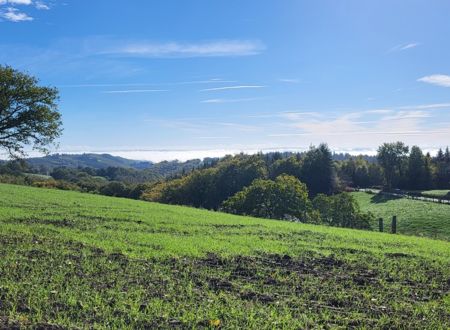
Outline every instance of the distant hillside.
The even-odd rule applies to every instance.
[[[101,169],[111,167],[121,167],[139,169],[143,169],[151,167],[153,164],[152,162],[132,160],[107,154],[97,154],[87,153],[85,154],[57,154],[36,158],[28,158],[26,161],[32,166],[38,168],[42,166],[51,169],[58,167],[67,167],[71,168],[86,167],[97,169]]]

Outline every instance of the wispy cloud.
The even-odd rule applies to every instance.
[[[435,74],[433,75],[425,76],[421,78],[418,79],[419,82],[422,82],[440,86],[445,87],[450,87],[450,77],[449,75],[439,74]]]
[[[200,90],[201,92],[216,91],[232,90],[245,89],[257,89],[264,88],[267,86],[257,85],[238,85],[236,86],[227,86],[223,87],[209,88]]]
[[[228,128],[236,129],[240,131],[248,132],[252,131],[256,131],[260,129],[260,127],[253,125],[248,125],[239,123],[231,122],[218,122],[220,123],[216,123],[220,126]]]
[[[231,83],[235,83],[236,81],[231,80],[211,79],[209,80],[197,80],[174,82],[164,82],[142,83],[86,83],[80,84],[60,85],[57,87],[62,88],[90,88],[113,87],[136,87],[141,86],[139,87],[148,86],[146,87],[153,86],[175,86],[180,85],[211,84],[211,85],[218,84]]]
[[[419,105],[405,106],[399,107],[396,109],[416,109],[418,110],[435,109],[450,108],[450,103],[435,103],[433,104],[425,104]]]
[[[277,80],[280,82],[293,84],[297,84],[300,83],[300,79],[286,78],[281,78]]]
[[[34,18],[16,7],[20,6],[29,6],[34,5],[35,8],[39,10],[47,10],[51,8],[43,1],[23,0],[0,0],[0,22],[2,19],[4,20],[17,23],[18,22],[34,21]],[[1,7],[7,5],[7,8]]]
[[[391,48],[388,52],[389,53],[403,51],[415,48],[421,45],[419,42],[413,42],[409,43],[405,43],[399,44]]]
[[[6,4],[15,5],[31,5],[32,3],[32,1],[30,0],[0,0],[0,5]]]
[[[260,54],[266,47],[259,41],[237,40],[231,40],[191,43],[174,42],[160,43],[141,41],[137,42],[105,40],[104,45],[104,49],[98,49],[98,54],[103,54],[128,57],[143,57],[166,58],[212,57],[237,56],[247,56]]]
[[[374,148],[386,141],[386,135],[391,140],[400,139],[409,144],[415,144],[425,147],[436,147],[440,141],[450,138],[450,117],[444,109],[450,108],[450,103],[429,104],[398,106],[379,109],[344,112],[339,111],[315,114],[316,115],[299,112],[278,113],[279,120],[269,119],[274,123],[278,123],[278,127],[267,132],[268,136],[279,143],[297,141],[297,143],[315,144],[325,141],[335,148],[353,148],[357,147]]]
[[[232,139],[232,137],[226,136],[200,136],[202,137],[197,137],[197,139],[210,140],[219,140],[228,139]]]
[[[101,93],[108,94],[119,94],[136,93],[152,93],[163,92],[167,92],[170,90],[154,89],[142,89],[138,90],[133,89],[129,90],[118,90],[104,91]]]
[[[240,98],[236,99],[211,99],[203,100],[199,103],[214,104],[233,103],[246,102],[253,101],[261,99],[262,98]]]
[[[50,9],[49,5],[47,5],[44,1],[40,0],[32,1],[34,0],[0,0],[0,5],[20,6],[27,6],[34,5],[35,8],[41,10],[46,10]]]
[[[10,7],[3,11],[0,11],[0,18],[13,22],[17,22],[32,21],[33,17],[30,16],[23,12],[22,12],[15,8]]]
[[[39,10],[48,10],[51,8],[48,5],[41,1],[36,1],[35,3],[35,7]]]

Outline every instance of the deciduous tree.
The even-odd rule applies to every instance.
[[[57,109],[58,91],[54,88],[39,86],[36,78],[16,70],[8,66],[0,66],[0,147],[6,150],[11,157],[18,157],[26,155],[24,148],[29,145],[34,149],[44,152],[48,152],[48,147],[61,133],[61,116]]]

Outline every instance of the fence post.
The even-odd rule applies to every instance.
[[[379,218],[379,231],[382,232],[384,231],[383,220],[383,218]]]
[[[396,234],[397,230],[397,216],[393,216],[392,221],[392,234]]]

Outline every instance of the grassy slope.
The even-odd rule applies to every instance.
[[[418,191],[420,192],[427,195],[432,196],[439,197],[443,197],[447,195],[450,191],[450,190],[421,190],[423,191]]]
[[[450,205],[440,204],[429,202],[418,201],[404,198],[382,197],[378,195],[373,195],[362,192],[352,193],[357,199],[363,211],[370,211],[378,217],[384,218],[385,222],[384,231],[390,231],[390,227],[392,216],[397,215],[398,219],[398,232],[404,234],[422,236],[450,240]],[[374,224],[374,228],[378,228],[378,224]]]
[[[341,327],[418,327],[436,329],[449,327],[450,293],[450,243],[428,239],[246,218],[199,210],[84,194],[6,185],[0,186],[0,326],[57,324],[66,326],[110,328],[181,327],[213,327],[219,323],[227,328],[296,328],[332,326]]]

